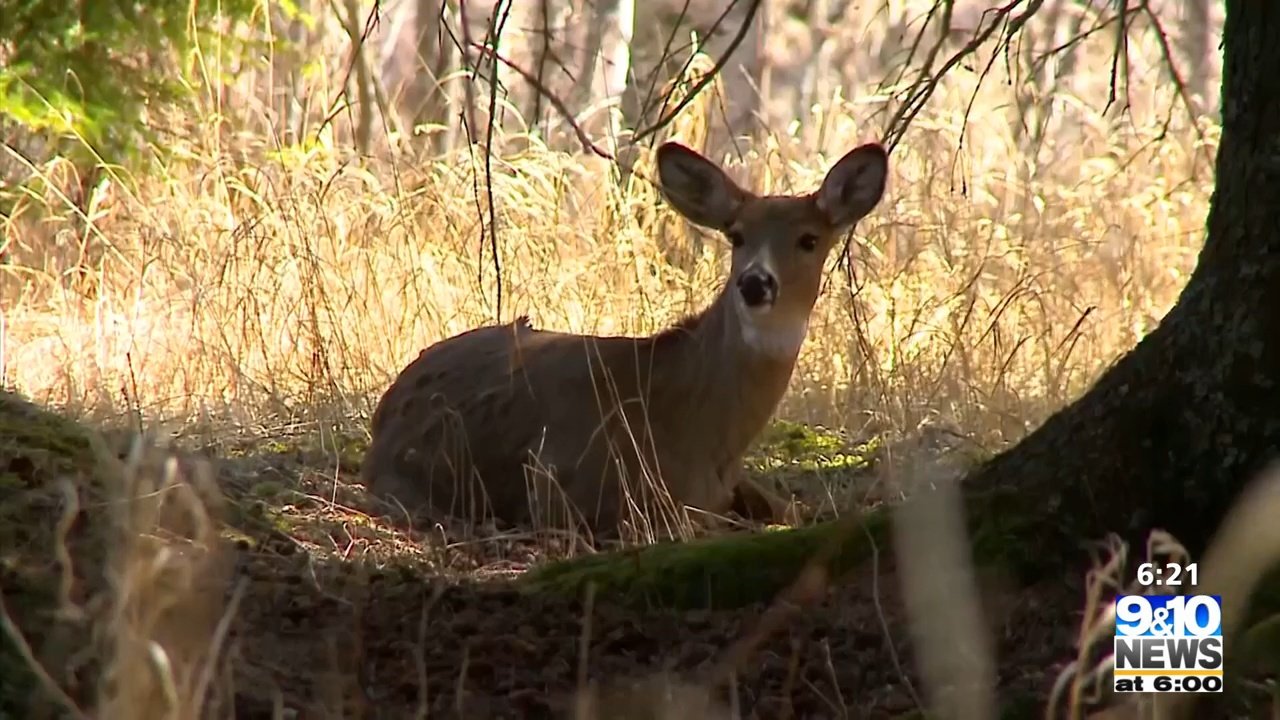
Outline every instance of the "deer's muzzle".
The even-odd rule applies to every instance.
[[[753,309],[764,308],[774,305],[777,295],[777,283],[773,275],[763,270],[753,268],[745,271],[738,277],[737,288],[746,306]]]

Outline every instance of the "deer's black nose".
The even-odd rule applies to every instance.
[[[749,272],[741,274],[737,281],[738,289],[747,307],[755,308],[770,305],[774,302],[777,292],[777,284],[772,275],[764,272]]]

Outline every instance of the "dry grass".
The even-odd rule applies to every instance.
[[[123,469],[115,471],[121,486],[108,496],[108,511],[113,515],[112,534],[105,539],[109,546],[105,611],[96,626],[107,649],[95,713],[104,718],[133,716],[141,709],[151,718],[192,718],[226,713],[229,669],[223,656],[230,621],[243,590],[243,581],[228,593],[232,557],[221,534],[219,493],[208,462],[180,464],[177,458],[139,444]]]
[[[239,153],[200,139],[179,147],[160,175],[111,177],[83,218],[65,208],[52,188],[65,185],[66,168],[56,161],[32,171],[53,181],[25,200],[6,227],[10,265],[4,269],[3,378],[41,402],[115,413],[136,410],[150,420],[230,420],[240,427],[317,419],[349,421],[365,416],[393,375],[426,344],[498,318],[494,243],[502,275],[502,321],[527,312],[538,326],[593,333],[650,333],[709,302],[725,273],[726,253],[716,238],[693,238],[658,201],[646,178],[647,153],[627,188],[612,184],[605,163],[537,146],[494,159],[491,176],[497,228],[487,232],[481,154],[461,147],[442,160],[352,163],[327,147],[273,151],[248,137]],[[1177,296],[1198,250],[1212,180],[1203,159],[1214,150],[1214,127],[1201,140],[1185,129],[1157,141],[1160,125],[1085,125],[1071,165],[1056,165],[1035,183],[1021,182],[999,127],[970,124],[966,137],[985,141],[957,152],[961,129],[940,111],[919,121],[896,152],[887,197],[854,237],[852,298],[848,276],[833,267],[782,415],[826,425],[907,429],[936,414],[992,442],[1013,440],[1071,397],[1156,323]],[[832,155],[818,155],[784,135],[755,146],[747,158],[761,190],[815,187],[835,153],[875,134],[854,121],[864,108],[835,104],[827,110]],[[88,266],[89,278],[69,283],[75,268]]]
[[[55,532],[42,535],[49,544],[22,550],[10,547],[4,571],[20,579],[0,600],[20,599],[34,588],[23,585],[35,575],[22,575],[40,565],[44,553],[57,559],[57,593],[48,607],[15,607],[0,601],[0,623],[5,640],[33,670],[47,697],[61,707],[59,716],[111,718],[144,717],[158,720],[227,715],[232,690],[226,647],[230,624],[245,587],[230,582],[233,558],[222,532],[221,495],[208,462],[181,460],[148,442],[137,442],[122,463],[96,439],[92,475],[62,478],[55,484],[62,501]],[[34,621],[28,629],[18,625],[14,613]],[[33,495],[16,494],[7,501],[21,504]],[[33,528],[49,519],[42,516],[26,520]],[[39,714],[49,710],[33,700],[31,710]],[[32,503],[31,515],[41,515],[37,503]],[[34,647],[27,632],[40,639]]]

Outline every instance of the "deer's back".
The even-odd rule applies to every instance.
[[[524,319],[512,324],[479,328],[430,346],[402,371],[378,404],[372,423],[373,440],[362,469],[363,480],[377,496],[393,496],[410,510],[425,507],[436,513],[470,517],[485,509],[511,523],[528,521],[530,484],[534,483],[539,502],[550,508],[563,503],[560,492],[597,527],[616,524],[618,460],[635,474],[635,444],[653,444],[643,438],[645,422],[625,419],[635,408],[634,399],[645,375],[635,356],[638,341],[628,338],[591,338],[532,329]],[[624,412],[616,412],[621,398]]]

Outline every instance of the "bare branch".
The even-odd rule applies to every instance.
[[[910,124],[922,109],[941,81],[954,67],[981,48],[992,36],[1000,25],[1022,4],[1022,0],[1015,0],[1004,6],[984,13],[984,18],[990,15],[993,20],[978,31],[970,41],[952,55],[936,72],[930,73],[927,67],[922,69],[916,80],[906,92],[907,98],[897,110],[886,128],[884,142],[891,152],[902,137]],[[1003,40],[1006,47],[1010,38],[1016,35],[1043,5],[1044,0],[1031,0],[1023,13],[1008,21],[1004,31]],[[941,0],[949,4],[953,0]],[[944,37],[939,40],[939,44],[945,41]]]
[[[1126,84],[1126,95],[1127,95],[1128,63],[1128,49],[1127,45],[1129,8],[1126,2],[1121,2],[1119,13],[1115,48],[1112,58],[1108,99],[1103,109],[1104,114],[1109,111],[1116,99],[1118,76],[1118,68],[1122,58],[1124,63]]]
[[[327,113],[318,126],[316,132],[318,134],[331,124],[340,112],[350,109],[351,102],[344,103],[340,101],[347,96],[347,87],[353,72],[357,71],[358,63],[363,63],[363,51],[365,43],[379,24],[380,18],[380,3],[375,2],[365,20],[363,29],[358,35],[351,31],[356,25],[357,18],[353,16],[347,18],[343,25],[348,31],[352,45],[352,51],[342,81],[338,86],[343,89],[334,98]],[[330,8],[341,18],[342,13],[336,2],[331,0]]]
[[[1191,121],[1192,127],[1198,140],[1203,140],[1204,136],[1200,126],[1195,117],[1195,104],[1189,94],[1185,80],[1175,60],[1167,35],[1160,20],[1150,7],[1149,0],[1144,0],[1138,8],[1150,20],[1167,69],[1175,87],[1177,99],[1181,101]],[[1162,126],[1166,131],[1171,123],[1173,112],[1172,106]]]
[[[554,94],[541,82],[529,72],[520,67],[491,48],[479,45],[474,45],[477,49],[500,62],[519,75],[535,89],[541,96],[545,97],[560,114],[576,135],[585,150],[606,159],[613,160],[613,155],[595,144],[577,121],[563,100]]]
[[[901,82],[912,63],[928,29],[939,7],[943,7],[943,16],[941,22],[941,30],[938,40],[930,50],[929,54],[921,68],[922,72],[927,71],[932,65],[946,40],[951,28],[951,19],[955,0],[942,0],[942,2],[933,4],[926,15],[924,23],[916,35],[906,58],[902,63],[898,75],[893,84],[896,85]],[[884,89],[883,82],[880,89]]]
[[[684,23],[689,11],[691,0],[685,0],[679,13],[672,24],[664,45],[659,62],[659,66],[674,53],[673,46],[676,35]],[[660,72],[654,72],[650,74],[648,86],[640,111],[640,117],[647,117],[650,110],[659,81]],[[688,56],[675,77],[683,76],[688,70],[692,61],[692,56]],[[737,0],[733,0],[722,14],[721,19],[736,4]],[[720,19],[713,28],[718,26]]]
[[[723,54],[708,72],[698,81],[672,110],[661,117],[656,122],[633,135],[632,142],[637,143],[645,138],[658,132],[668,125],[723,70],[729,59],[740,45],[747,34],[761,4],[761,0],[752,0],[745,18]]]

